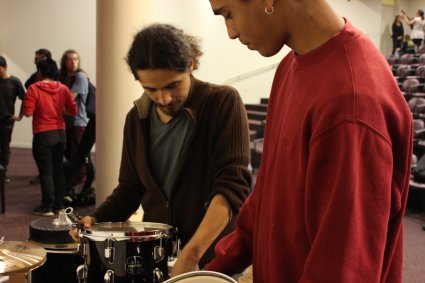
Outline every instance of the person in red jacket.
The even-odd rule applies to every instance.
[[[59,82],[53,80],[54,73],[57,73],[57,66],[55,61],[51,59],[47,59],[37,62],[37,69],[42,80],[35,83],[30,86],[25,97],[24,103],[23,114],[27,117],[33,116],[33,155],[39,171],[42,196],[41,205],[33,210],[34,214],[45,216],[50,216],[63,210],[63,198],[65,186],[65,180],[63,168],[63,156],[66,144],[64,115],[76,116],[77,112],[77,107],[70,90],[64,85]]]
[[[369,39],[346,19],[338,16],[326,0],[209,0],[214,13],[224,17],[229,37],[235,39],[266,57],[276,55],[285,44],[292,49],[281,62],[276,71],[269,100],[262,161],[253,192],[241,208],[235,231],[221,240],[215,247],[216,257],[204,268],[231,275],[240,272],[252,263],[254,282],[310,283],[315,282],[337,283],[364,282],[402,282],[403,220],[408,192],[412,147],[412,116],[384,57]]]

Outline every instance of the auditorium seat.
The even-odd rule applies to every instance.
[[[400,64],[409,64],[407,65],[418,64],[419,62],[419,61],[418,57],[414,54],[403,54],[399,59]]]
[[[425,97],[424,84],[421,84],[417,78],[407,78],[400,84],[399,85],[400,89],[403,93],[403,94],[407,101],[408,101],[413,97]]]
[[[268,113],[263,111],[247,110],[248,119],[251,120],[257,120],[261,121],[266,120],[266,114]]]
[[[251,160],[251,164],[254,170],[258,169],[260,165],[262,153],[263,142],[266,120],[268,105],[268,98],[261,98],[259,104],[253,103],[245,104],[245,108],[247,113],[250,132],[250,138]],[[255,131],[255,135],[253,134]]]
[[[412,67],[410,65],[404,64],[402,64],[398,66],[396,72],[396,76],[400,78],[405,78],[410,75],[412,75],[415,73],[412,73]]]
[[[419,60],[419,64],[424,65],[425,65],[425,54],[421,54],[418,59]]]
[[[248,112],[249,110],[258,111],[267,112],[268,105],[266,104],[245,104],[245,108]]]
[[[412,97],[412,98],[408,100],[408,105],[413,115],[417,115],[425,112],[425,98],[423,97]]]

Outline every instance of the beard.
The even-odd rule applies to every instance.
[[[167,115],[173,117],[180,113],[182,111],[183,107],[183,103],[179,101],[176,101],[164,106],[165,105],[156,104],[157,109],[161,111],[162,113]]]

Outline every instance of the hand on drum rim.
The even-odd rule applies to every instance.
[[[73,225],[70,225],[69,228],[69,234],[73,240],[77,243],[79,243],[79,234],[78,229],[73,227]]]

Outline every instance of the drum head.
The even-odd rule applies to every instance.
[[[102,222],[95,224],[89,229],[82,232],[82,235],[94,240],[101,240],[109,238],[113,238],[117,240],[124,239],[132,239],[138,241],[148,241],[158,239],[167,235],[171,234],[176,233],[176,229],[169,225],[160,223],[148,222]]]
[[[216,272],[210,271],[195,271],[191,272],[185,273],[167,280],[163,283],[200,283],[198,282],[207,283],[237,283],[237,281],[230,277],[224,274]]]

